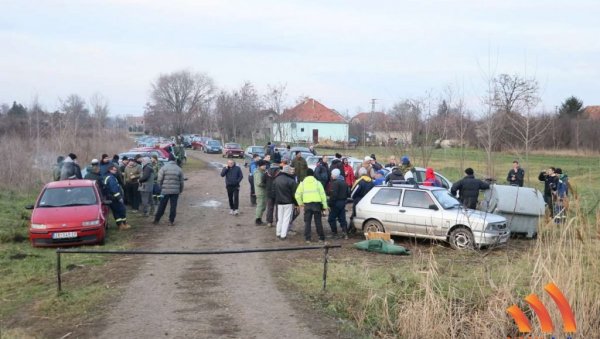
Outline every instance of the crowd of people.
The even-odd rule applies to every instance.
[[[278,150],[269,142],[265,147],[265,154],[262,158],[257,154],[252,154],[252,159],[248,166],[248,178],[250,186],[250,203],[256,207],[254,219],[257,226],[266,225],[275,228],[276,237],[284,241],[289,233],[295,233],[292,222],[302,213],[304,217],[304,238],[307,243],[313,242],[311,229],[313,222],[320,242],[325,241],[325,234],[322,223],[324,212],[328,213],[327,221],[333,238],[348,238],[348,234],[353,231],[350,227],[352,219],[356,214],[356,206],[360,201],[374,186],[387,183],[391,180],[398,183],[415,184],[414,169],[408,156],[403,156],[399,163],[394,156],[389,158],[389,162],[384,166],[378,162],[375,153],[365,157],[360,167],[354,169],[347,158],[337,152],[330,163],[328,156],[321,156],[314,169],[310,169],[300,150],[290,157],[280,155]],[[239,215],[239,189],[244,177],[242,169],[230,159],[220,173],[224,177],[231,215]],[[432,168],[427,168],[423,185],[442,187],[441,183],[435,176]],[[353,208],[349,223],[346,216],[346,205],[349,197],[353,200]],[[392,167],[392,172],[386,177],[385,167]],[[312,149],[313,154],[317,153]]]
[[[102,154],[100,160],[94,159],[87,165],[84,176],[75,154],[71,153],[65,157],[59,156],[53,170],[53,180],[83,179],[92,180],[96,182],[104,199],[110,200],[109,206],[113,214],[117,227],[121,230],[130,228],[127,218],[127,211],[134,213],[142,213],[144,217],[154,217],[153,223],[158,224],[165,212],[168,203],[170,204],[169,225],[173,226],[175,221],[178,197],[183,190],[184,184],[183,173],[175,155],[170,153],[168,161],[163,165],[155,154],[149,158],[138,155],[131,159],[126,156],[119,158],[118,154],[111,157],[107,154]]]

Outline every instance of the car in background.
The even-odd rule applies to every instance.
[[[130,152],[141,152],[150,153],[150,156],[155,155],[157,156],[159,161],[164,162],[168,161],[169,153],[165,150],[161,148],[149,147],[139,147],[137,148],[131,149]]]
[[[365,232],[388,232],[393,235],[440,240],[448,242],[453,249],[471,249],[494,245],[505,244],[510,236],[506,218],[495,214],[463,208],[460,202],[444,188],[414,185],[396,184],[389,186],[376,186],[367,193],[356,206],[356,216],[353,220],[354,227],[361,229]]]
[[[206,153],[221,153],[223,148],[219,140],[208,140],[204,146],[203,149],[205,154]]]
[[[355,172],[361,167],[363,160],[352,157],[346,157],[348,160],[348,162]],[[323,156],[314,156],[314,155],[306,158],[308,168],[315,169],[318,162],[322,157]],[[326,155],[328,158],[328,164],[330,167],[332,163],[336,156],[332,155]]]
[[[289,152],[286,148],[279,148],[281,155],[282,159],[286,159],[291,160],[296,156],[296,152],[299,151],[301,152],[301,156],[305,159],[309,157],[314,155],[310,150],[310,149],[306,147],[297,146],[295,147],[291,147]]]
[[[244,151],[239,143],[226,143],[223,148],[223,151],[222,156],[224,157],[231,158],[235,157],[242,158],[244,157]]]
[[[191,144],[191,148],[194,150],[204,150],[204,148],[209,140],[211,140],[211,138],[207,137],[196,137],[192,139]]]
[[[417,183],[423,183],[425,180],[425,176],[426,168],[420,167],[414,167],[414,178]],[[434,173],[437,179],[442,183],[442,187],[448,190],[450,190],[452,186],[453,183],[448,179],[439,173],[434,171]],[[383,169],[386,171],[385,177],[386,177],[391,173],[392,169],[388,167],[388,168]]]
[[[30,220],[29,235],[32,246],[56,246],[90,244],[104,244],[106,235],[108,208],[103,199],[96,182],[91,180],[65,180],[48,183],[44,186],[35,204],[26,207],[33,210]]]
[[[244,160],[245,165],[250,164],[252,160],[252,158],[254,154],[258,154],[259,157],[262,158],[265,156],[265,150],[263,146],[260,146],[255,145],[251,146],[248,146],[245,151]]]

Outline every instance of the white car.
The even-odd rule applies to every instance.
[[[316,156],[310,156],[306,158],[308,168],[315,169],[318,162],[322,157],[323,156],[318,155]],[[349,165],[353,167],[353,169],[355,173],[362,165],[363,161],[359,159],[351,157],[347,157]],[[330,167],[332,163],[336,156],[332,155],[326,155],[328,158],[328,164]]]
[[[415,167],[414,170],[414,178],[417,183],[423,183],[425,180],[425,176],[426,168],[420,167]],[[448,179],[439,173],[434,171],[434,173],[437,179],[442,183],[442,187],[448,190],[450,190],[452,186],[453,183]],[[390,174],[393,168],[389,167],[383,169],[388,173],[386,173],[386,177]]]
[[[354,227],[367,231],[389,232],[393,235],[441,240],[446,241],[455,249],[469,249],[506,243],[510,235],[506,218],[490,213],[463,208],[458,200],[449,193],[446,189],[437,187],[400,184],[389,186],[377,186],[371,189],[361,200],[356,207],[356,216],[353,221]]]

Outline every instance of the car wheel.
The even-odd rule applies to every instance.
[[[468,229],[464,227],[458,227],[451,232],[449,236],[449,242],[452,248],[457,250],[472,249],[474,248],[474,241],[472,232]]]
[[[385,231],[383,225],[378,221],[374,219],[369,219],[364,223],[363,228],[364,232],[383,232]]]

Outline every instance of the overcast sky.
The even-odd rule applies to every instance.
[[[463,93],[472,110],[478,110],[478,98],[485,94],[487,75],[504,73],[534,76],[540,83],[543,102],[540,107],[551,110],[568,96],[575,95],[587,105],[600,105],[600,1],[509,0],[395,1],[333,1],[195,0],[183,1],[167,0],[59,1],[55,0],[11,1],[0,0],[0,102],[11,103],[15,100],[28,106],[36,95],[47,110],[56,109],[60,98],[76,93],[87,99],[97,91],[108,98],[112,115],[142,115],[152,82],[161,74],[183,69],[208,73],[220,88],[233,89],[250,80],[261,92],[268,84],[287,83],[287,100],[290,105],[300,95],[308,95],[343,113],[355,114],[359,109],[370,110],[370,98],[378,98],[376,110],[389,108],[403,98],[423,97],[429,92],[438,97],[449,85]]]

